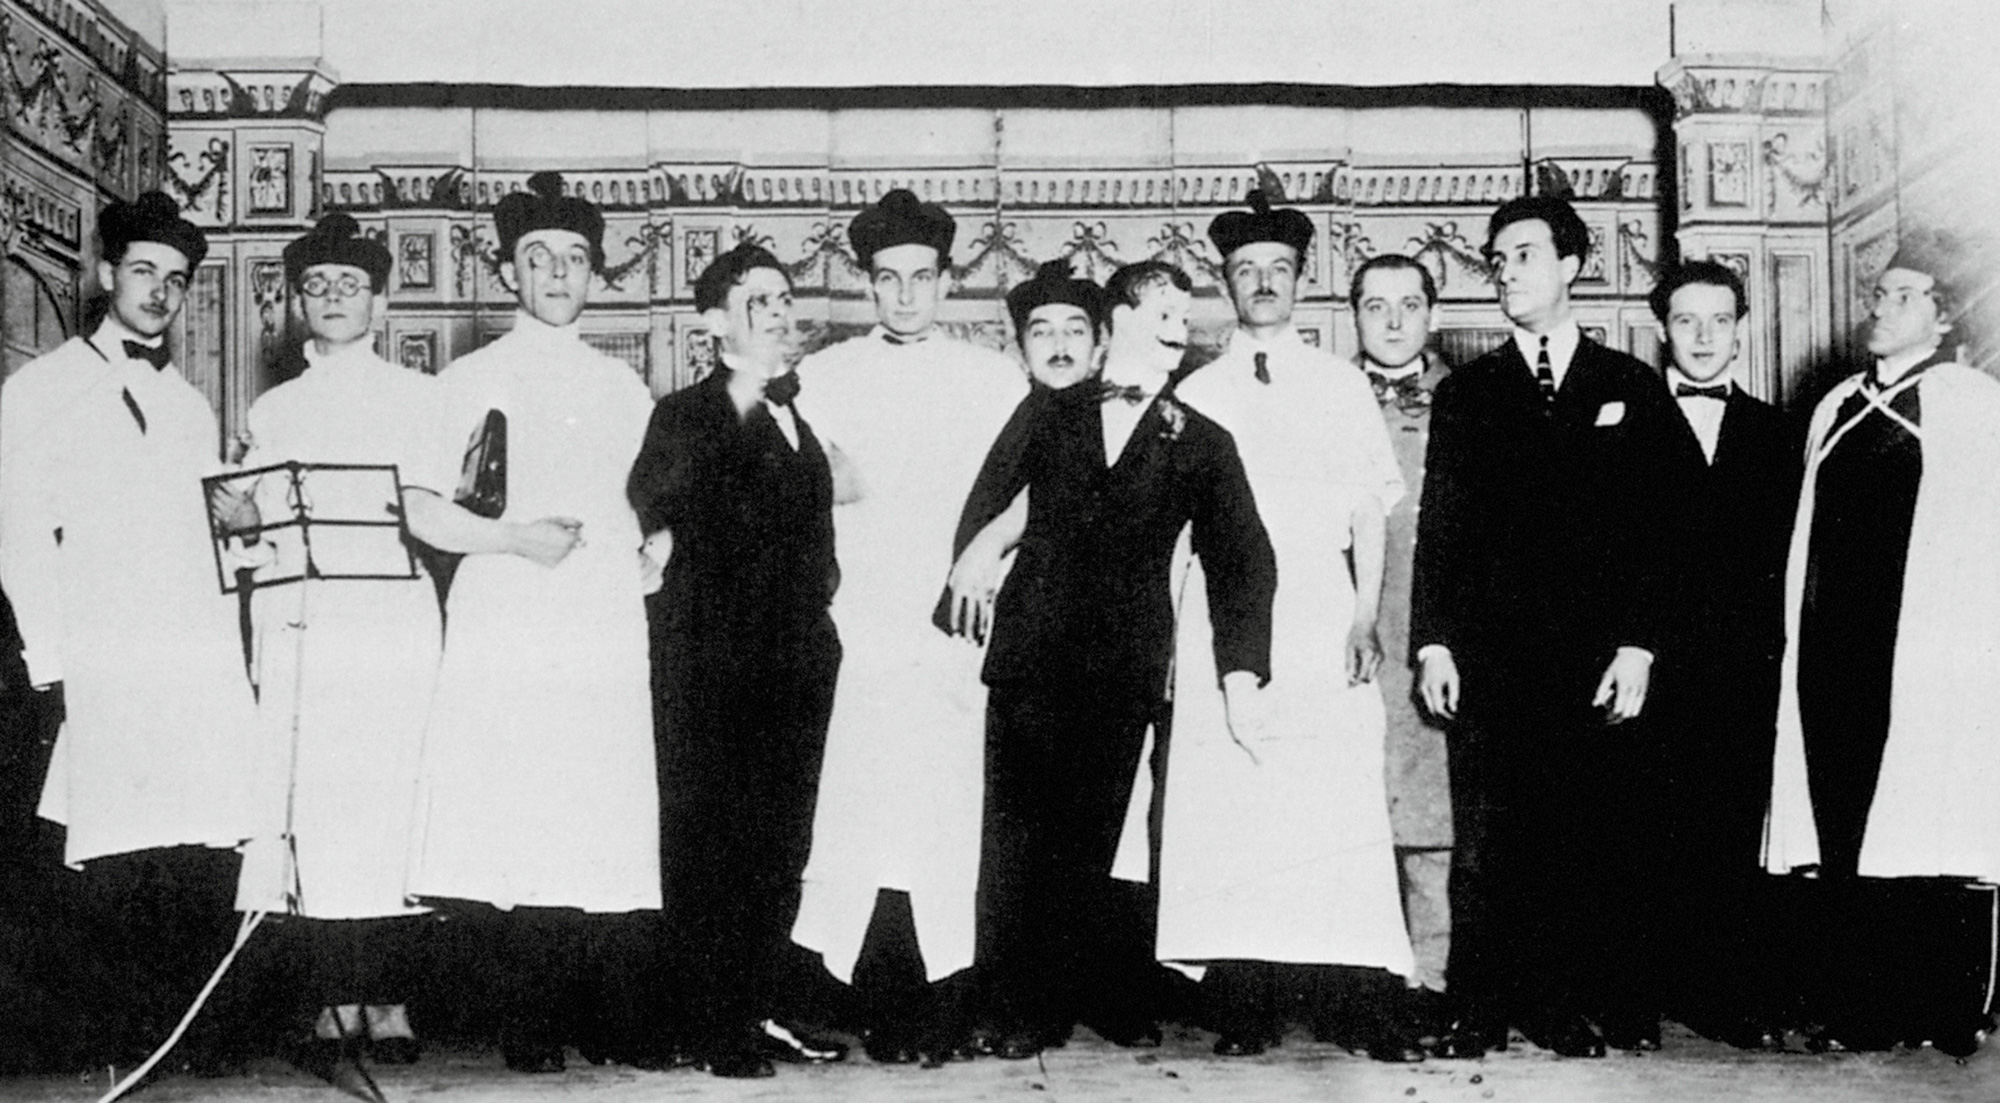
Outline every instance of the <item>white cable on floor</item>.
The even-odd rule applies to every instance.
[[[234,943],[163,1044],[135,1069],[111,1088],[97,1103],[113,1103],[147,1075],[179,1041],[265,915],[264,910],[245,914]]]

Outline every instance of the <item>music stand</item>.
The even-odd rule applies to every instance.
[[[286,462],[202,479],[220,591],[226,594],[245,594],[284,585],[298,584],[294,664],[285,810],[278,857],[283,867],[272,874],[281,879],[288,910],[296,915],[303,907],[293,830],[307,635],[309,583],[333,581],[411,581],[421,577],[408,538],[398,469],[393,465]],[[252,566],[243,550],[260,545],[269,549],[263,563]],[[251,848],[245,848],[246,879],[251,878]]]

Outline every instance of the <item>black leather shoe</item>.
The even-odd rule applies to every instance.
[[[772,1059],[792,1063],[826,1063],[842,1061],[848,1056],[848,1046],[842,1042],[810,1033],[800,1026],[774,1019],[767,1019],[758,1024],[764,1053]]]
[[[1158,1048],[1163,1042],[1163,1033],[1158,1023],[1147,1020],[1134,1019],[1106,1023],[1093,1028],[1105,1040],[1123,1048]]]
[[[1044,1048],[1042,1037],[1033,1031],[1022,1030],[1009,1032],[1000,1036],[995,1043],[994,1055],[1004,1060],[1022,1060],[1037,1056]]]
[[[697,1064],[716,1077],[736,1079],[770,1078],[776,1075],[773,1063],[752,1049],[730,1049],[709,1054],[698,1060]]]
[[[1584,1019],[1576,1016],[1540,1024],[1524,1032],[1537,1045],[1562,1057],[1581,1058],[1603,1058],[1606,1054],[1605,1043]]]
[[[1218,1057],[1242,1057],[1255,1056],[1266,1052],[1268,1044],[1264,1038],[1252,1035],[1224,1034],[1214,1044],[1212,1051]]]
[[[1379,1062],[1405,1064],[1420,1063],[1427,1059],[1428,1053],[1414,1037],[1391,1031],[1386,1031],[1369,1042],[1365,1048],[1366,1055],[1371,1059]]]
[[[1438,1057],[1448,1059],[1480,1059],[1489,1052],[1505,1051],[1509,1045],[1507,1028],[1504,1022],[1484,1019],[1461,1019],[1451,1025],[1441,1038],[1434,1053]]]
[[[1612,1049],[1634,1052],[1657,1052],[1661,1047],[1661,1034],[1658,1020],[1650,1021],[1620,1022],[1608,1021],[1602,1024],[1603,1043]]]
[[[359,1058],[358,1039],[328,1039],[312,1038],[287,1048],[285,1055],[291,1064],[331,1085],[344,1094],[371,1103],[387,1103],[385,1098]]]
[[[863,1050],[872,1062],[884,1064],[906,1064],[917,1063],[921,1058],[917,1046],[907,1038],[887,1032],[872,1032],[863,1038]]]

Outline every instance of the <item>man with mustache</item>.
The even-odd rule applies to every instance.
[[[1532,196],[1508,201],[1491,216],[1486,254],[1514,336],[1495,351],[1454,369],[1435,393],[1413,575],[1411,641],[1425,707],[1447,722],[1453,813],[1453,933],[1447,979],[1460,1018],[1440,1052],[1469,1059],[1506,1046],[1509,1023],[1562,1056],[1602,1057],[1607,1048],[1658,1049],[1659,1023],[1643,906],[1652,870],[1639,860],[1658,830],[1649,815],[1657,751],[1641,714],[1670,613],[1667,552],[1675,518],[1668,472],[1681,417],[1654,369],[1583,335],[1570,294],[1590,251],[1590,229],[1562,197]]]
[[[1119,268],[1102,294],[1110,303],[1111,336],[1101,385],[1035,392],[1015,412],[1027,445],[1017,451],[995,446],[960,523],[964,551],[951,577],[957,606],[984,604],[966,584],[969,560],[995,561],[1017,537],[1020,553],[996,599],[984,676],[989,691],[985,828],[980,874],[980,962],[1001,1031],[999,1055],[1022,1059],[1064,1041],[1079,1018],[1116,1043],[1158,1045],[1158,1025],[1134,999],[1109,875],[1147,731],[1159,722],[1173,648],[1171,569],[1178,534],[1192,523],[1194,549],[1208,570],[1215,664],[1230,702],[1240,702],[1268,677],[1271,601],[1277,580],[1270,546],[1230,435],[1204,416],[1163,393],[1185,350],[1191,284],[1182,271],[1157,261]],[[1051,262],[1008,300],[1028,360],[1087,362],[1095,354],[1102,305],[1094,287]],[[1029,490],[1025,521],[987,522],[1023,488]]]
[[[1312,1006],[1320,1032],[1353,1040],[1379,1060],[1421,1060],[1399,1013],[1413,960],[1401,908],[1384,778],[1385,716],[1374,676],[1381,657],[1376,625],[1382,574],[1385,507],[1401,495],[1402,479],[1367,381],[1352,366],[1306,344],[1292,324],[1292,309],[1314,228],[1302,211],[1272,207],[1262,192],[1251,192],[1251,210],[1225,212],[1210,226],[1239,323],[1225,355],[1187,376],[1175,393],[1233,435],[1275,550],[1282,586],[1272,611],[1271,683],[1242,702],[1221,699],[1217,669],[1208,660],[1209,617],[1199,601],[1209,564],[1196,563],[1185,585],[1175,672],[1175,709],[1162,830],[1159,957],[1204,975],[1219,1056],[1256,1055],[1283,1037],[1285,992],[1309,978],[1326,986],[1321,998],[1348,997],[1374,1022]]]
[[[6,383],[0,411],[0,580],[14,606],[30,679],[68,713],[50,764],[39,813],[67,827],[64,860],[83,871],[82,888],[103,928],[90,934],[107,967],[130,980],[111,1005],[93,1009],[104,1060],[133,1061],[163,1041],[232,940],[236,844],[251,833],[244,785],[254,747],[254,704],[244,670],[234,596],[221,593],[198,480],[220,470],[220,437],[209,401],[172,364],[166,336],[208,245],[171,197],[154,191],[101,212],[98,279],[108,293],[108,312],[96,329],[19,368]],[[222,1064],[234,1056],[213,1035],[213,1008],[185,1051],[198,1064]]]

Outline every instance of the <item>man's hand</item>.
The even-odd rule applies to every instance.
[[[1427,710],[1440,720],[1454,719],[1460,702],[1460,676],[1453,657],[1449,650],[1440,646],[1426,651],[1420,658],[1419,683],[1420,692]]]
[[[992,628],[994,603],[1003,573],[1004,547],[1001,541],[987,539],[987,533],[983,532],[970,542],[954,564],[948,577],[953,631],[977,644],[984,644]]]
[[[513,527],[511,551],[546,567],[554,567],[561,563],[573,549],[582,545],[582,521],[566,517],[548,517]]]
[[[1257,675],[1248,671],[1233,671],[1224,675],[1222,681],[1226,724],[1231,738],[1250,758],[1253,763],[1262,765],[1250,744],[1269,737],[1272,716],[1270,700],[1259,685]]]
[[[1604,709],[1607,724],[1616,724],[1636,718],[1642,710],[1648,691],[1653,654],[1645,649],[1627,646],[1619,648],[1600,681],[1592,701],[1593,706]]]
[[[1347,677],[1350,686],[1360,685],[1372,681],[1379,669],[1382,658],[1382,650],[1375,620],[1357,620],[1352,625],[1346,641],[1345,656]]]

